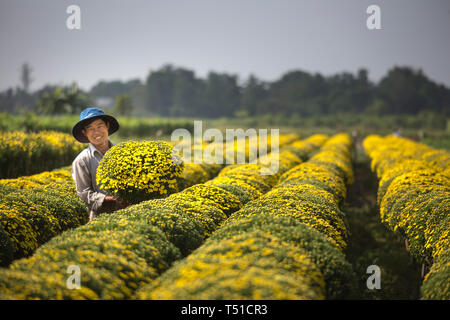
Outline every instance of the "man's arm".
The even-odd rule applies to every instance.
[[[80,199],[86,203],[87,207],[91,210],[98,212],[103,203],[105,199],[106,195],[100,192],[93,191],[91,176],[88,168],[82,159],[77,159],[79,160],[73,162],[72,167],[72,175],[76,185],[76,190],[78,195]]]

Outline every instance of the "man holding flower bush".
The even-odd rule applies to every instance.
[[[80,115],[80,121],[73,127],[72,132],[76,140],[83,143],[89,143],[89,146],[80,153],[75,159],[72,164],[72,176],[75,181],[77,194],[86,204],[89,211],[89,219],[93,221],[100,213],[109,212],[126,207],[128,203],[113,196],[106,195],[99,187],[96,182],[96,174],[99,163],[105,154],[114,144],[109,141],[109,136],[119,129],[119,123],[114,117],[105,114],[101,109],[95,108],[85,108]]]

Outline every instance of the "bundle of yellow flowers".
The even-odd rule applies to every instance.
[[[146,200],[164,197],[170,194],[178,191],[178,186],[183,174],[184,165],[180,157],[173,152],[173,148],[169,143],[162,141],[127,141],[115,146],[108,151],[100,162],[97,171],[97,183],[102,190],[109,194],[132,203],[137,203]]]

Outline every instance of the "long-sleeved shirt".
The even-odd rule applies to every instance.
[[[105,192],[100,189],[96,182],[96,172],[100,161],[103,157],[103,154],[90,143],[89,146],[80,153],[74,160],[72,164],[72,176],[75,181],[77,194],[81,200],[85,202],[90,212],[90,217],[91,219],[96,216],[103,203],[106,195]],[[110,147],[115,146],[110,141]]]

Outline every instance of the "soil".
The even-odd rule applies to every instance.
[[[353,163],[355,182],[348,187],[347,198],[343,210],[346,214],[350,232],[349,246],[346,251],[347,259],[352,263],[358,279],[358,292],[355,299],[384,300],[414,300],[420,298],[420,286],[422,282],[422,266],[413,260],[406,250],[404,241],[380,221],[377,199],[378,180],[375,174],[370,170],[370,159],[365,155],[359,143],[355,154]],[[376,265],[380,267],[381,289],[368,289],[366,283],[372,273],[367,273],[367,268],[371,265]]]

